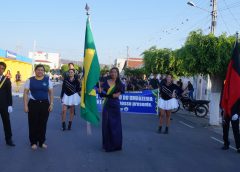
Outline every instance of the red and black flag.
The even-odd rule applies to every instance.
[[[221,105],[222,109],[224,109],[226,115],[231,116],[237,113],[239,113],[240,105],[240,56],[239,47],[238,38],[237,38],[235,46],[233,50],[232,57],[228,66],[228,68],[226,76],[226,80],[225,80],[223,92],[221,100]]]

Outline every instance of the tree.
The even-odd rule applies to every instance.
[[[176,76],[192,76],[200,74],[205,75],[210,75],[211,79],[215,84],[212,85],[212,91],[216,92],[220,92],[221,87],[227,68],[229,60],[231,56],[233,45],[235,41],[235,37],[231,36],[227,37],[225,33],[217,37],[212,34],[204,35],[202,31],[199,30],[197,31],[190,32],[188,37],[185,43],[182,48],[173,51],[170,49],[157,49],[156,47],[152,47],[149,49],[143,52],[144,60],[144,66],[145,70],[148,75],[152,73],[159,73],[163,74],[169,72]]]
[[[217,37],[211,34],[207,35],[203,35],[202,30],[197,30],[199,31],[194,31],[190,33],[186,41],[184,46],[177,52],[178,58],[182,60],[182,67],[188,75],[195,75],[200,74],[207,75],[209,74],[213,83],[212,86],[212,92],[220,92],[222,84],[227,68],[228,63],[231,56],[232,49],[235,39],[233,36],[227,37],[225,33]]]
[[[133,77],[131,76],[142,77],[145,73],[145,72],[144,68],[139,68],[135,69],[131,68],[125,68],[124,71],[124,75],[126,76]]]
[[[77,66],[77,69],[79,73],[82,73],[82,67],[81,66]]]
[[[145,51],[141,54],[143,54],[144,67],[147,75],[150,75],[152,73],[156,73],[158,72],[155,65],[155,60],[157,55],[157,51],[156,47],[151,47],[150,49]]]
[[[155,47],[151,47],[150,49],[143,52],[144,60],[144,68],[147,75],[149,75],[152,73],[158,73],[163,74],[170,73],[176,76],[180,76],[184,74],[184,70],[181,67],[182,60],[181,59],[176,57],[177,52],[170,49],[165,48],[163,49],[158,49]]]
[[[61,66],[61,75],[62,75],[66,72],[68,71],[68,66],[69,65],[65,64]]]
[[[61,66],[61,75],[62,75],[69,70],[68,64],[65,64]],[[74,65],[74,69],[78,71],[78,73],[81,73],[82,71],[82,67],[77,65]]]
[[[110,71],[109,67],[106,65],[104,67],[100,69],[100,74],[103,75]]]
[[[48,73],[50,72],[50,66],[49,65],[45,65],[44,63],[45,72]]]

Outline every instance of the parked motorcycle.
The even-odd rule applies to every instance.
[[[208,100],[193,100],[188,97],[187,97],[182,96],[178,98],[178,102],[179,104],[178,108],[172,110],[172,113],[175,113],[181,109],[181,108],[191,112],[196,113],[194,114],[198,117],[200,117],[202,118],[206,116],[209,110],[209,105],[210,101]]]

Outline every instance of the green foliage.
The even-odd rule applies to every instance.
[[[106,65],[104,67],[100,69],[100,75],[103,75],[110,71],[109,67]]]
[[[150,49],[143,52],[143,56],[144,66],[147,76],[148,75],[152,73],[157,73],[157,71],[156,67],[154,63],[155,63],[156,55],[157,55],[157,51],[156,47],[151,47]]]
[[[45,71],[46,73],[50,72],[50,66],[48,65],[44,65]]]
[[[65,64],[61,66],[61,73],[62,75],[66,72],[68,71],[68,66],[69,65]]]
[[[125,76],[129,76],[132,77],[130,76],[142,77],[145,73],[145,72],[144,68],[132,69],[134,68],[125,68],[124,71]]]
[[[165,74],[166,72],[170,72],[176,76],[192,76],[197,74],[201,74],[205,75],[209,74],[211,76],[218,76],[222,78],[225,76],[226,70],[232,53],[233,45],[235,41],[235,37],[231,36],[227,37],[225,33],[217,37],[211,34],[207,35],[203,35],[202,30],[195,31],[190,32],[188,37],[183,47],[179,49],[173,51],[169,49],[158,49],[155,47],[151,47],[150,49],[143,52],[144,60],[144,66],[146,74],[155,73]]]
[[[76,68],[80,74],[81,72],[82,74],[82,67],[77,65],[76,66],[78,68]],[[74,66],[74,68],[75,68],[75,67]]]
[[[61,66],[61,73],[62,75],[69,70],[68,64],[65,64]],[[82,67],[77,65],[74,65],[74,69],[78,71],[78,73],[81,73],[82,71]]]
[[[183,61],[176,58],[176,52],[171,50],[172,49],[156,49],[156,47],[151,47],[150,49],[143,52],[144,60],[144,68],[146,72],[147,75],[149,75],[152,73],[159,74],[163,74],[170,73],[174,75],[178,75],[178,76],[183,74],[183,70],[179,67]]]
[[[213,75],[219,75],[221,78],[225,75],[228,63],[231,56],[232,51],[235,38],[231,36],[232,37],[228,37],[224,34],[220,35],[219,37],[215,37],[215,36],[211,34],[209,35],[205,35],[200,31],[195,31],[190,33],[185,44],[181,49],[181,51],[179,54],[180,59],[184,60],[183,66],[187,73],[189,73],[192,75],[199,74],[208,75],[206,74]]]

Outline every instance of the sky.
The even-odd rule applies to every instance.
[[[55,52],[60,53],[63,59],[83,60],[85,30],[87,17],[85,10],[86,3],[89,4],[91,25],[99,60],[103,64],[113,64],[116,58],[127,58],[127,48],[129,57],[140,57],[143,52],[151,47],[176,49],[181,47],[184,43],[189,33],[194,30],[202,29],[206,35],[210,32],[211,14],[210,0],[192,0],[197,7],[187,6],[187,0],[109,0],[43,0],[0,0],[0,49],[4,49],[11,50],[27,57],[29,51],[34,51],[34,41],[36,41],[36,51]],[[240,0],[217,0],[217,23],[215,35],[219,35],[225,32],[228,36],[240,31]]]

